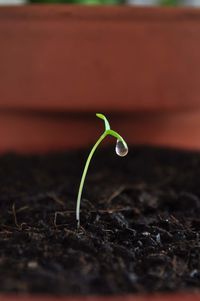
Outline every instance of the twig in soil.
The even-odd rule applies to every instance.
[[[11,234],[13,231],[14,230],[21,230],[17,227],[11,226],[10,225],[2,224],[1,227],[6,229],[8,232],[7,228],[8,229],[12,230]]]
[[[51,192],[47,193],[47,196],[63,207],[65,206],[65,205],[64,201],[59,198],[55,193]]]
[[[124,139],[115,131],[111,130],[110,125],[107,119],[103,114],[97,113],[96,116],[104,121],[105,127],[105,129],[103,133],[97,141],[90,152],[86,161],[86,162],[82,175],[79,187],[77,199],[76,208],[76,214],[77,226],[79,229],[80,223],[80,205],[83,188],[88,169],[91,160],[97,148],[102,141],[109,135],[114,137],[117,139],[115,151],[116,151],[116,154],[123,157],[123,156],[127,155],[128,151],[128,147]]]
[[[128,190],[140,190],[144,189],[144,185],[142,182],[141,184],[127,185],[123,185],[119,186],[116,190],[114,190],[112,194],[107,198],[106,203],[109,204],[111,203],[113,199],[117,197],[125,191]]]
[[[20,228],[19,224],[18,223],[16,214],[15,203],[13,203],[12,207],[12,211],[14,218],[15,225],[19,228]]]
[[[21,230],[22,230],[23,225],[27,224],[25,223],[23,223],[19,224],[17,218],[16,212],[15,203],[13,203],[12,208],[12,212],[14,217],[14,221],[17,228]]]
[[[185,227],[174,215],[170,215],[170,218],[171,220],[175,225],[180,227],[185,230],[185,229],[189,229],[186,224]]]
[[[83,199],[86,205],[87,203],[91,208],[95,210],[95,206],[87,199]]]
[[[123,193],[124,191],[127,187],[125,186],[121,186],[117,189],[107,198],[106,203],[109,204],[111,203],[113,199],[114,199],[118,196],[121,195],[122,191]]]
[[[65,210],[64,212],[55,212],[54,217],[54,222],[53,222],[56,229],[58,226],[60,225],[57,225],[57,216],[58,214],[63,215],[64,215]]]
[[[141,182],[142,183],[130,184],[125,184],[120,186],[113,191],[108,197],[103,199],[102,201],[101,199],[101,203],[103,203],[110,204],[113,200],[114,199],[119,196],[124,192],[128,191],[129,190],[138,190],[140,191],[145,189],[146,188],[147,188],[145,184]]]
[[[54,214],[53,224],[56,229],[60,226],[67,226],[67,222],[66,224],[57,224],[57,216],[59,215],[64,216],[68,214],[73,214],[76,212],[73,210],[68,210],[66,211],[56,211]]]

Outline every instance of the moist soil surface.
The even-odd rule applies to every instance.
[[[75,218],[75,208],[79,182],[88,150],[40,156],[23,156],[8,154],[0,157],[0,292],[45,293],[66,295],[113,294],[177,291],[200,291],[200,153],[145,147],[131,147],[128,156],[123,158],[117,157],[111,148],[98,151],[91,164],[84,188],[81,206],[81,228],[77,230]]]

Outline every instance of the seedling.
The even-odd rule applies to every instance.
[[[86,161],[84,169],[82,175],[78,192],[78,194],[76,206],[76,214],[77,226],[79,229],[80,225],[80,206],[82,193],[85,180],[90,162],[99,144],[103,141],[105,137],[109,135],[115,137],[117,140],[115,150],[117,155],[121,156],[122,157],[127,155],[128,151],[128,147],[124,139],[115,131],[111,130],[110,125],[107,119],[103,114],[97,113],[96,116],[101,119],[104,120],[105,127],[105,131],[103,133],[94,145],[89,154]]]

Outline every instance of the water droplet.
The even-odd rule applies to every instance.
[[[124,144],[121,140],[117,140],[116,146],[115,149],[117,155],[122,157],[127,155],[128,151],[128,147],[125,145]]]

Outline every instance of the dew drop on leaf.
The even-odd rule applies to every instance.
[[[127,155],[128,151],[128,147],[125,145],[124,144],[121,140],[117,140],[116,146],[115,149],[117,155],[122,157]]]

